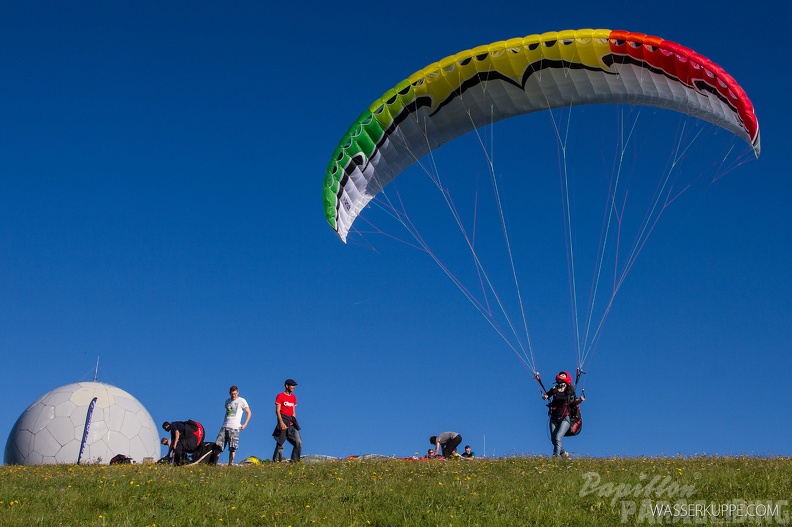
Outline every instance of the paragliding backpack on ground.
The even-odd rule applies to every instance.
[[[569,405],[570,428],[565,434],[565,436],[575,436],[579,434],[582,429],[582,418],[579,404]]]
[[[119,464],[131,464],[133,463],[133,459],[123,454],[117,454],[111,459],[109,463],[110,465]]]
[[[213,442],[203,441],[195,451],[190,454],[191,464],[202,463],[216,465],[222,449],[220,446]]]

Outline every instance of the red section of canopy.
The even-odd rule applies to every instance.
[[[700,92],[703,84],[719,94],[721,98],[735,108],[745,127],[755,148],[758,142],[759,129],[753,106],[743,90],[732,77],[719,66],[703,56],[690,49],[678,44],[661,38],[633,32],[614,30],[609,34],[611,50],[614,54],[631,58],[636,62],[661,71]]]

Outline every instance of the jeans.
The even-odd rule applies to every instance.
[[[287,440],[292,445],[291,462],[300,462],[302,443],[299,430],[289,420],[286,430],[281,430],[277,436],[274,435],[276,442],[276,446],[273,455],[273,461],[278,462],[282,460],[284,444]]]
[[[186,456],[184,445],[184,441],[180,440],[176,445],[172,451],[173,455],[173,459],[172,460],[174,465],[181,465],[184,463]]]
[[[563,450],[562,443],[562,439],[570,427],[570,417],[566,416],[560,421],[550,420],[550,434],[552,443],[554,447],[553,456],[563,455],[565,451]]]

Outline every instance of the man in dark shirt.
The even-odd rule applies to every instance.
[[[461,457],[464,459],[473,459],[475,458],[475,454],[471,449],[470,445],[466,445],[462,454],[461,452]]]
[[[166,457],[172,457],[172,461],[174,465],[178,465],[182,464],[185,452],[185,439],[186,427],[185,422],[179,421],[167,422],[167,421],[162,424],[162,428],[166,431],[170,432],[171,438],[168,453]]]

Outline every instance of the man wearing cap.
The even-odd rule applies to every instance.
[[[293,393],[297,383],[290,378],[285,381],[285,390],[277,395],[275,400],[277,423],[273,435],[276,440],[276,447],[273,456],[273,462],[281,462],[285,441],[287,441],[292,445],[291,462],[300,462],[302,444],[299,431],[300,427],[297,421],[295,409],[297,404],[296,396]]]

